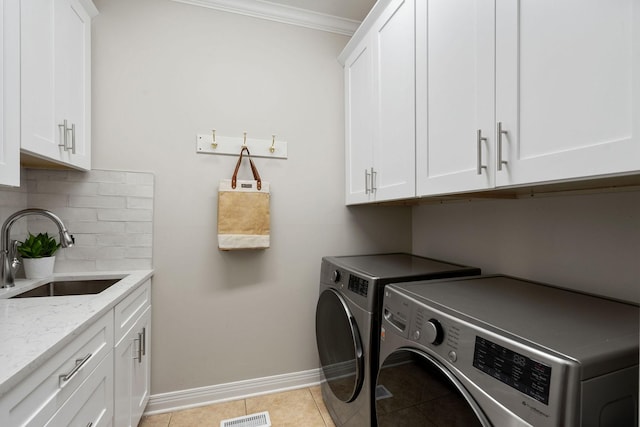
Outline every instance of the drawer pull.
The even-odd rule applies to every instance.
[[[59,387],[63,387],[67,381],[69,381],[82,367],[91,357],[93,353],[89,353],[84,357],[80,359],[76,359],[74,368],[69,373],[65,374],[59,375]]]

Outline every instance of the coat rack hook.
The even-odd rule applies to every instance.
[[[218,145],[218,143],[216,141],[216,131],[214,128],[212,131],[212,141],[213,141],[211,145],[213,149],[216,149]]]
[[[275,135],[272,135],[272,143],[269,149],[270,152],[273,153],[275,152]]]
[[[243,143],[242,148],[248,148],[247,145],[246,141],[247,137],[247,132],[243,132]]]

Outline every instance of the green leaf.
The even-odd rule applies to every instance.
[[[55,238],[48,235],[48,233],[40,233],[35,236],[29,232],[29,236],[16,247],[20,255],[24,258],[39,258],[52,256],[61,246],[61,244],[56,242]]]

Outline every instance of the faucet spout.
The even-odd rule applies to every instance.
[[[13,225],[17,220],[25,216],[32,215],[39,215],[44,216],[52,220],[56,225],[59,231],[61,247],[67,248],[74,245],[74,238],[68,231],[62,221],[58,216],[47,210],[38,208],[30,208],[18,211],[8,217],[3,224],[0,230],[0,257],[2,262],[0,262],[0,288],[14,287],[14,261],[17,256],[15,249],[15,245],[12,244],[10,237],[10,232]]]

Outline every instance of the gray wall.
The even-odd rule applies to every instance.
[[[511,200],[491,200],[425,205],[413,208],[413,251],[418,254],[426,254],[482,267],[485,273],[503,273],[633,302],[640,303],[640,191],[593,194],[579,194]]]
[[[321,256],[411,249],[411,208],[344,207],[344,122],[342,70],[336,59],[347,41],[347,37],[167,1],[147,0],[100,0],[95,3],[100,12],[93,22],[93,162],[95,168],[150,171],[155,175],[153,317],[152,390],[154,394],[318,368],[314,324]],[[273,133],[288,142],[289,160],[254,159],[263,179],[271,182],[272,247],[265,251],[219,252],[216,241],[216,201],[218,180],[230,177],[236,158],[195,154],[196,135],[214,129],[222,136],[240,136],[247,130],[249,137],[269,139]]]

